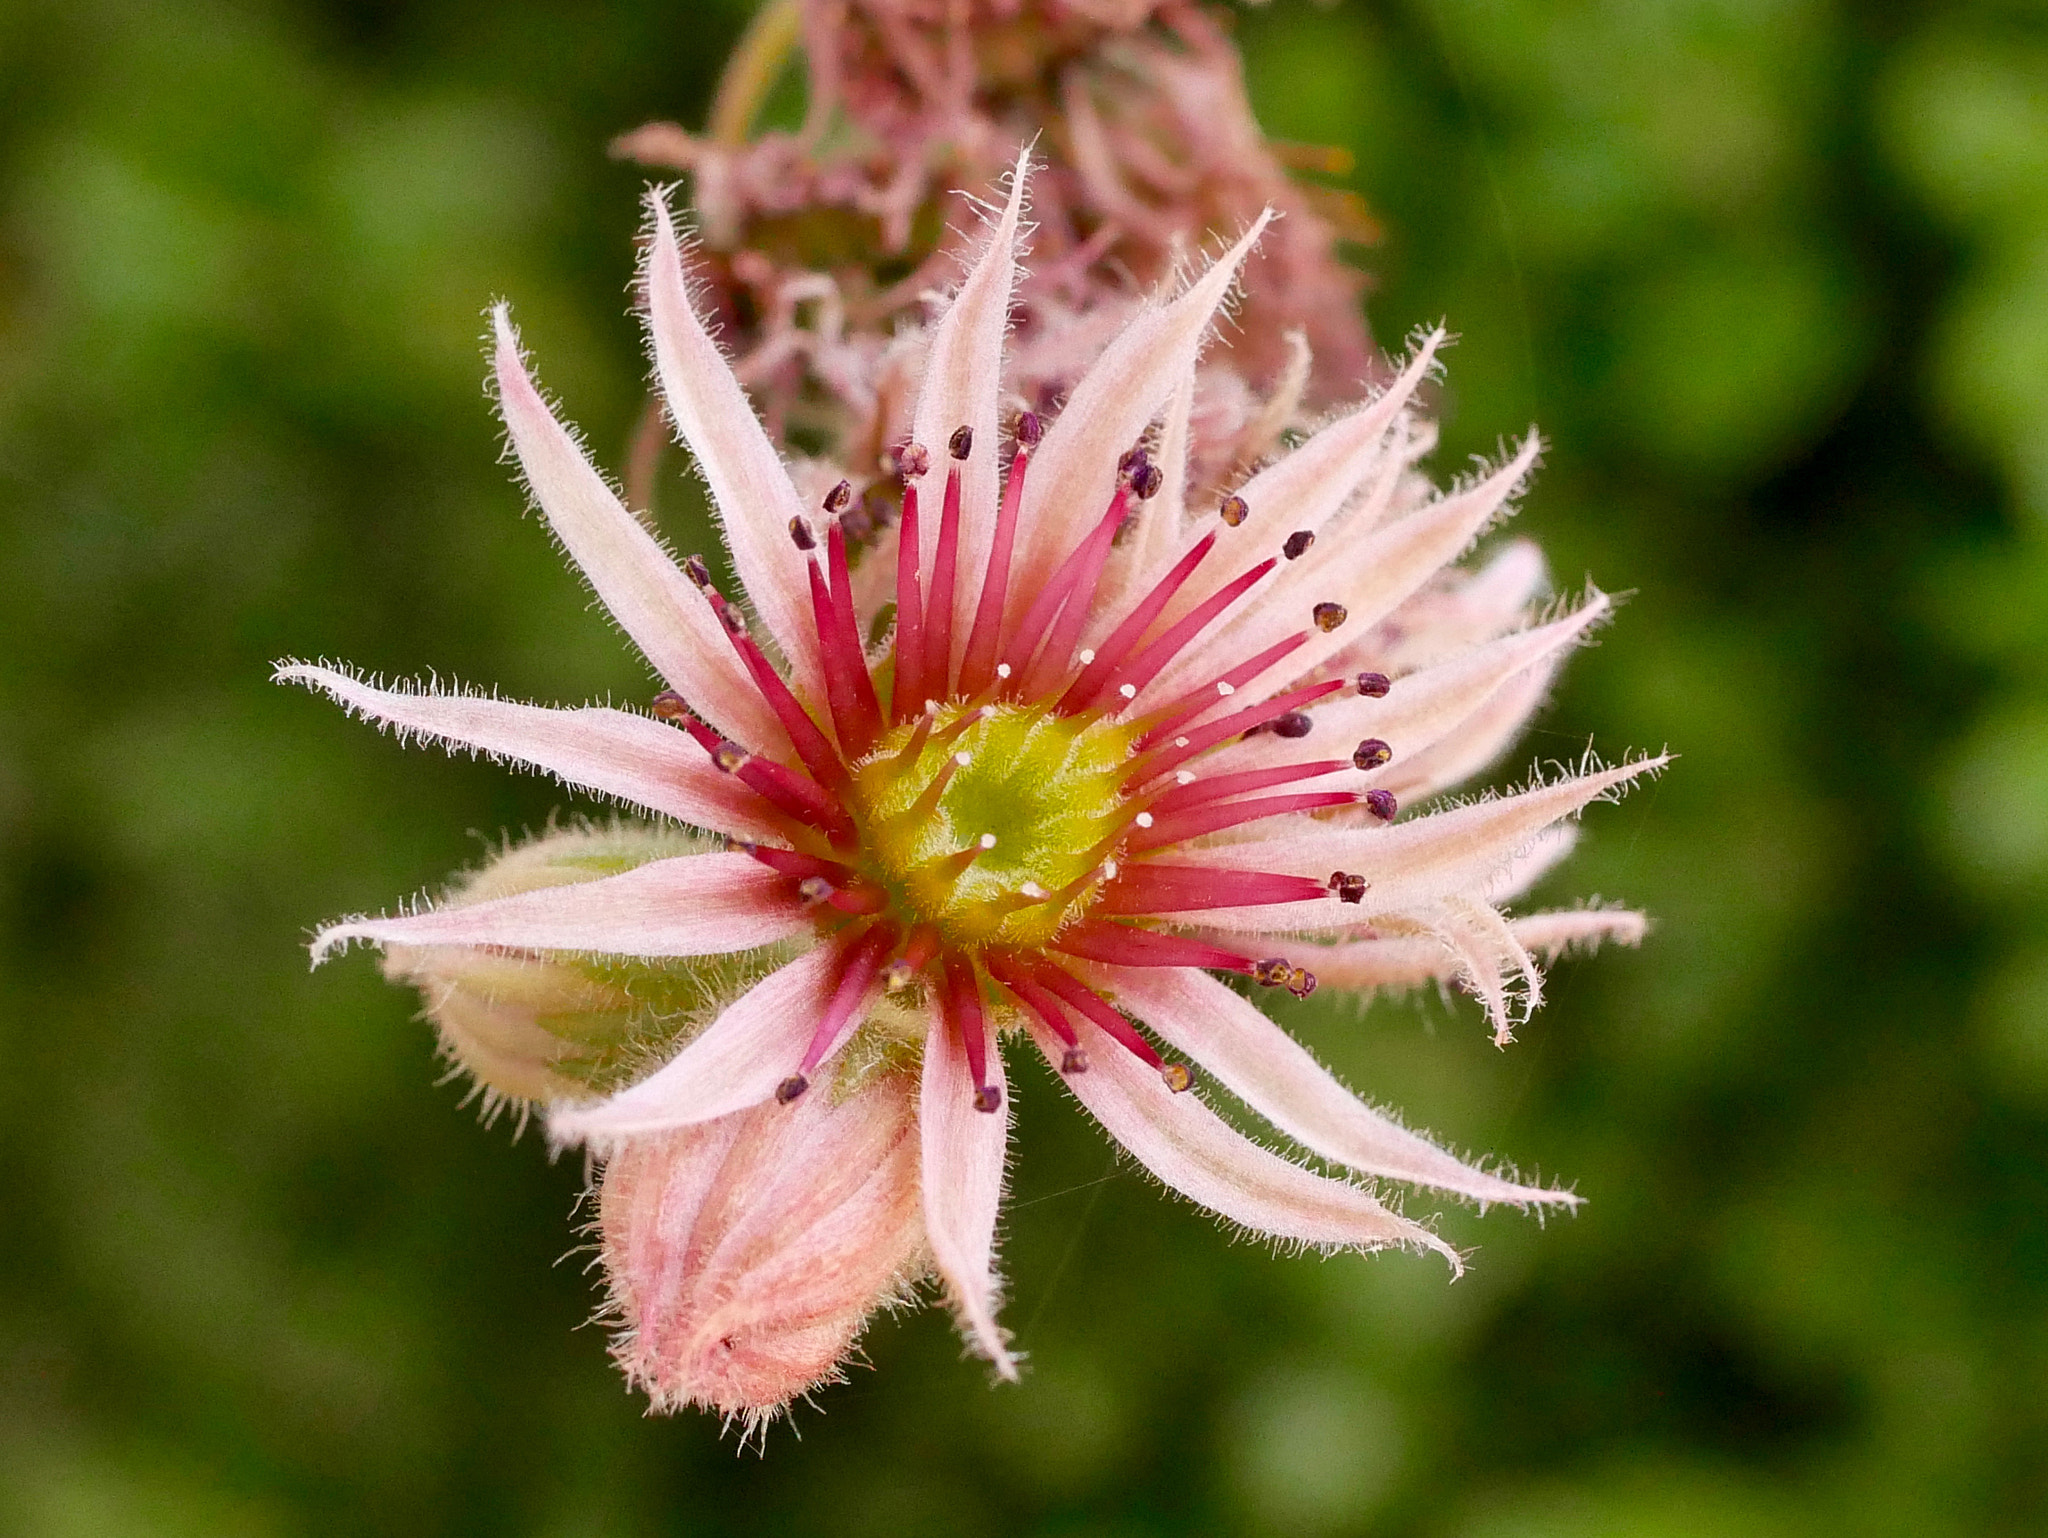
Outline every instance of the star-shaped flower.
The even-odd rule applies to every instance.
[[[533,385],[505,308],[495,311],[498,401],[535,501],[596,592],[668,685],[646,715],[608,708],[550,709],[459,693],[383,689],[323,665],[278,669],[386,726],[531,766],[727,842],[596,866],[396,917],[347,919],[318,933],[315,958],[360,939],[391,947],[411,977],[452,956],[485,965],[588,956],[688,969],[741,957],[736,980],[666,1060],[602,1097],[555,1093],[549,1130],[608,1155],[600,1217],[626,1367],[658,1400],[764,1414],[833,1373],[873,1308],[935,1270],[975,1348],[1012,1377],[993,1254],[1010,1127],[1004,1049],[1030,1042],[1122,1148],[1163,1182],[1245,1230],[1323,1249],[1450,1248],[1354,1180],[1324,1175],[1241,1136],[1190,1090],[1202,1073],[1326,1165],[1493,1203],[1574,1202],[1465,1163],[1356,1098],[1223,975],[1295,992],[1456,978],[1483,1001],[1501,1041],[1538,998],[1537,953],[1641,932],[1640,916],[1602,909],[1506,918],[1499,908],[1567,850],[1572,815],[1665,761],[1647,758],[1408,818],[1398,812],[1491,763],[1540,699],[1557,664],[1608,612],[1599,593],[1543,623],[1524,625],[1543,567],[1520,542],[1472,574],[1448,569],[1501,514],[1536,459],[1533,437],[1490,473],[1438,495],[1413,470],[1432,438],[1415,407],[1442,335],[1423,340],[1396,379],[1206,506],[1190,505],[1187,468],[1194,363],[1263,220],[1177,295],[1147,305],[1093,362],[1053,421],[1004,411],[1003,364],[1026,180],[1022,164],[981,255],[929,334],[915,419],[880,542],[849,540],[840,515],[878,500],[843,480],[807,499],[693,307],[682,244],[659,196],[645,258],[644,303],[666,409],[706,478],[738,582],[728,596],[699,557],[677,563],[617,497]]]

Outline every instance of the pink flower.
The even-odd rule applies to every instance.
[[[496,313],[499,404],[534,498],[603,601],[668,683],[649,716],[604,708],[548,709],[463,694],[382,689],[325,666],[278,670],[398,730],[514,760],[731,841],[724,850],[647,859],[619,873],[321,930],[316,958],[357,939],[392,946],[646,958],[777,957],[657,1069],[606,1098],[553,1104],[552,1134],[611,1151],[602,1222],[630,1370],[658,1399],[762,1412],[816,1383],[909,1268],[900,1205],[917,1195],[923,1244],[972,1344],[1012,1377],[993,1255],[1010,1126],[1004,1049],[1029,1040],[1118,1143],[1163,1182],[1242,1229],[1317,1248],[1449,1247],[1354,1180],[1320,1174],[1239,1135],[1189,1090],[1198,1069],[1326,1165],[1496,1203],[1575,1201],[1466,1164],[1357,1099],[1219,973],[1305,995],[1322,982],[1370,988],[1456,977],[1482,1000],[1501,1041],[1539,998],[1538,952],[1641,932],[1638,915],[1592,910],[1509,920],[1499,907],[1566,851],[1572,815],[1665,761],[1649,758],[1403,819],[1398,811],[1491,763],[1608,605],[1602,596],[1525,627],[1542,563],[1518,542],[1469,575],[1446,570],[1500,515],[1535,461],[1533,437],[1497,469],[1439,496],[1413,470],[1431,435],[1411,409],[1441,336],[1428,337],[1386,390],[1336,416],[1213,507],[1184,507],[1191,370],[1263,219],[1176,297],[1146,305],[1095,359],[1055,421],[1003,416],[1004,347],[1024,195],[1021,163],[1005,209],[929,341],[893,530],[855,565],[839,520],[858,494],[846,481],[806,499],[692,306],[683,254],[666,208],[655,200],[644,297],[666,408],[707,478],[739,584],[728,597],[699,557],[677,565],[618,499],[535,389],[504,308]],[[915,1073],[917,1155],[863,1157],[890,1177],[814,1205],[788,1172],[827,1170],[831,1137],[885,1139]]]

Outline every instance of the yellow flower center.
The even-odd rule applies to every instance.
[[[893,910],[908,924],[932,924],[949,944],[1041,946],[1090,904],[1100,884],[1099,872],[1124,821],[1122,788],[1137,731],[1115,722],[1055,715],[1040,708],[1001,705],[974,712],[956,702],[939,709],[919,745],[920,725],[892,727],[854,771],[849,807],[860,829],[861,872],[888,892]]]

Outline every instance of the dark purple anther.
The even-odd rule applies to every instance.
[[[1235,494],[1223,498],[1219,512],[1226,525],[1233,527],[1241,526],[1249,515],[1249,505],[1243,497]]]
[[[788,528],[791,539],[798,550],[806,552],[815,550],[817,542],[807,522],[801,515],[791,517]]]
[[[1352,762],[1358,770],[1373,770],[1384,766],[1392,760],[1391,747],[1381,739],[1369,738],[1360,742],[1352,754]]]
[[[1035,448],[1042,439],[1044,430],[1042,420],[1036,413],[1028,410],[1019,414],[1015,424],[1014,432],[1017,442],[1025,448]]]
[[[688,578],[700,589],[708,588],[712,580],[708,565],[703,555],[693,554],[684,559],[683,569]]]
[[[1289,536],[1282,546],[1283,555],[1290,561],[1298,559],[1307,552],[1314,542],[1315,536],[1312,531],[1297,531]]]
[[[1397,799],[1391,792],[1376,788],[1365,792],[1364,803],[1371,814],[1383,821],[1393,821],[1399,809]]]
[[[955,461],[964,461],[971,455],[974,434],[969,426],[963,425],[954,430],[949,439],[948,452]]]
[[[1140,500],[1149,499],[1156,495],[1163,485],[1163,472],[1155,465],[1147,463],[1138,467],[1132,474],[1132,489]]]
[[[1281,715],[1270,723],[1270,728],[1277,736],[1287,739],[1299,739],[1309,734],[1313,726],[1312,718],[1306,713],[1298,710]]]
[[[1348,617],[1348,610],[1341,604],[1326,601],[1313,605],[1312,618],[1318,629],[1329,634],[1344,624]]]
[[[852,501],[853,489],[849,480],[842,479],[828,492],[823,502],[823,508],[827,513],[836,515],[843,512]]]
[[[1391,679],[1383,673],[1368,671],[1357,674],[1356,681],[1358,692],[1361,696],[1377,698],[1385,697],[1389,693],[1391,686]]]

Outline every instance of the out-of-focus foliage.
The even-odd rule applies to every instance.
[[[1686,757],[1659,786],[1600,816],[1552,890],[1628,897],[1661,920],[1645,949],[1566,965],[1523,1043],[1496,1054],[1466,1002],[1298,1007],[1294,1022],[1350,1079],[1454,1139],[1572,1177],[1591,1202],[1573,1221],[1449,1212],[1445,1230],[1478,1250],[1466,1281],[1413,1257],[1283,1261],[1226,1239],[1119,1168],[1043,1075],[1020,1084],[1023,1151],[1006,1248],[1029,1381],[991,1392],[933,1311],[878,1328],[865,1372],[754,1460],[702,1419],[643,1420],[606,1361],[572,1224],[581,1171],[472,1118],[434,1077],[430,1033],[362,958],[307,976],[296,942],[316,918],[385,904],[572,806],[542,782],[397,746],[264,679],[270,658],[326,653],[569,701],[650,687],[518,504],[479,388],[482,304],[509,295],[553,387],[615,465],[637,413],[641,354],[624,302],[638,178],[600,155],[608,135],[656,116],[696,123],[743,6],[17,2],[0,15],[0,1123],[9,1247],[0,1279],[0,1532],[45,1535],[349,1533],[1420,1533],[1462,1537],[2037,1533],[2048,1520],[2048,179],[2048,27],[2020,4],[1861,8],[1781,0],[1277,4],[1239,16],[1256,102],[1276,136],[1345,147],[1389,238],[1369,255],[1380,338],[1447,315],[1456,330],[1441,470],[1536,419],[1555,445],[1524,518],[1568,584],[1585,574],[1638,593],[1603,647],[1580,659],[1534,750],[1678,746]],[[687,549],[703,514],[678,469],[663,514]]]

